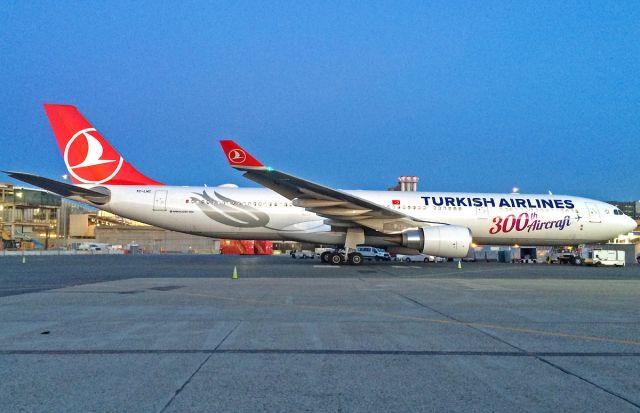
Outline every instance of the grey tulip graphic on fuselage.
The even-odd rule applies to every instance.
[[[215,196],[220,200],[213,199],[205,190],[201,193],[194,193],[201,198],[191,197],[191,201],[196,203],[201,210],[211,219],[223,224],[231,226],[247,228],[258,227],[263,227],[267,225],[269,221],[269,217],[266,213],[262,212],[257,209],[225,197],[214,191]]]

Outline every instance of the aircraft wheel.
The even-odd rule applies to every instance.
[[[331,251],[324,251],[320,256],[321,262],[325,263],[329,263],[330,261],[330,255],[332,254]]]
[[[412,260],[408,257],[407,257],[403,260],[406,262],[410,262]]]
[[[330,257],[329,258],[329,262],[333,265],[338,265],[342,264],[344,260],[342,254],[338,253],[331,253]]]
[[[430,262],[428,258],[425,258],[424,261],[425,263],[429,263]]]
[[[349,264],[354,265],[361,265],[363,261],[363,257],[362,254],[355,252],[357,253],[351,253],[348,258]]]

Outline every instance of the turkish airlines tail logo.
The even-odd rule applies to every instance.
[[[77,110],[74,106],[66,105],[45,105],[45,109],[60,148],[69,173],[74,183],[124,185],[163,185],[147,177],[140,173],[121,156]]]
[[[93,128],[88,128],[77,132],[68,142],[63,153],[65,163],[69,172],[74,178],[83,183],[104,183],[109,181],[117,175],[123,165],[124,159],[118,155],[116,159],[102,159],[104,149],[101,143],[97,138],[90,134],[90,132],[98,132]],[[81,162],[72,164],[69,157],[70,153],[77,156],[80,155]],[[95,167],[92,171],[86,168],[118,162],[118,163],[107,167],[101,167],[99,171]],[[81,153],[84,153],[84,157],[82,157]]]
[[[92,166],[107,163],[116,162],[115,159],[108,160],[106,159],[101,159],[104,150],[100,141],[90,134],[91,131],[97,131],[93,128],[89,128],[78,132],[69,142],[66,147],[67,151],[75,139],[82,135],[85,139],[88,147],[85,159],[80,164],[73,166],[67,165],[70,169],[88,166]]]

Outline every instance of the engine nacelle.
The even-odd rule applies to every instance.
[[[472,238],[470,230],[466,227],[453,225],[439,225],[435,226],[422,227],[416,230],[408,230],[402,233],[402,245],[405,247],[418,250],[424,254],[450,258],[462,258],[467,256],[472,242]]]

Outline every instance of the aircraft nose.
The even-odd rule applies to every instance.
[[[638,223],[630,217],[626,216],[625,228],[627,232],[631,232],[635,230],[638,226]]]

